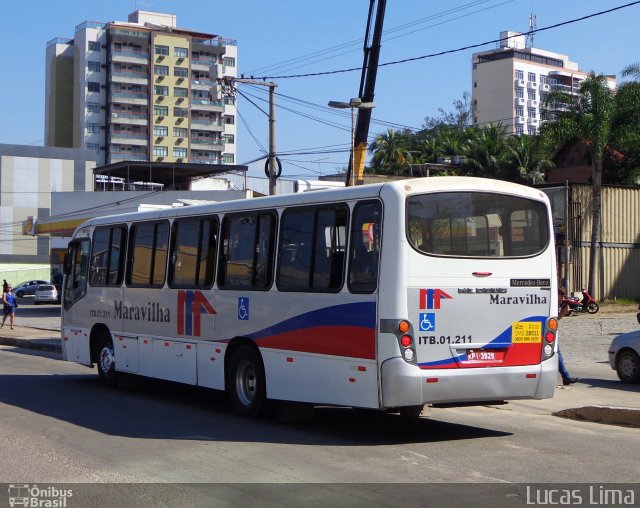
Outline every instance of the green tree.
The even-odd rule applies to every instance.
[[[637,62],[635,63],[630,64],[623,69],[622,74],[623,77],[633,77],[637,79],[640,79],[640,63]]]
[[[547,170],[555,166],[550,157],[551,153],[548,147],[541,136],[537,135],[523,135],[521,136],[513,136],[508,140],[507,147],[511,159],[507,166],[510,173],[516,181],[532,185],[544,183]]]
[[[504,127],[501,124],[493,123],[481,128],[469,128],[464,132],[468,139],[463,149],[463,154],[466,158],[466,166],[474,176],[487,177],[495,177],[499,175],[509,160],[509,153],[507,145],[507,140]]]
[[[372,162],[373,167],[390,174],[402,174],[409,166],[413,158],[409,148],[410,144],[410,140],[406,133],[399,133],[392,129],[388,129],[386,133],[378,135],[368,148],[373,153]]]
[[[605,76],[592,73],[582,81],[576,94],[569,94],[558,90],[550,91],[544,105],[550,110],[555,110],[556,120],[543,124],[543,134],[557,146],[567,142],[581,141],[585,144],[591,159],[592,173],[592,219],[591,246],[588,273],[588,290],[592,292],[596,273],[597,248],[601,218],[601,195],[603,168],[603,161],[606,149],[611,140],[612,128],[616,107],[614,94],[609,88]]]

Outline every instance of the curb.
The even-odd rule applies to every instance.
[[[551,414],[554,416],[575,420],[613,425],[617,425],[640,428],[640,409],[634,408],[615,407],[607,406],[585,406],[585,407],[565,409]]]
[[[21,348],[46,351],[62,353],[62,347],[56,339],[25,339],[6,337],[0,337],[0,345],[12,346]]]

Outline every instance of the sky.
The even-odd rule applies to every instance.
[[[237,40],[239,75],[276,82],[276,148],[283,165],[282,179],[313,179],[320,175],[343,171],[348,162],[352,122],[349,111],[327,108],[328,100],[347,102],[358,95],[369,0],[269,0],[110,0],[105,2],[32,0],[28,3],[3,1],[0,37],[3,51],[4,69],[0,75],[0,143],[42,146],[44,142],[44,67],[46,42],[55,37],[73,37],[75,26],[85,21],[126,21],[128,14],[138,9],[176,14],[178,27],[211,33]],[[438,109],[452,110],[452,103],[471,90],[471,53],[496,48],[495,44],[405,63],[381,65],[392,62],[460,48],[498,39],[501,30],[528,31],[530,13],[536,14],[538,29],[630,3],[632,0],[451,0],[444,2],[421,0],[387,0],[375,95],[370,137],[386,132],[387,128],[422,127],[426,116],[438,116]],[[633,62],[640,62],[640,4],[534,35],[534,47],[568,55],[582,70],[614,75]],[[268,145],[267,87],[240,85],[238,100],[237,164],[245,164],[262,157]],[[263,175],[264,160],[250,164],[250,175]],[[286,77],[290,75],[327,72],[322,76]],[[331,73],[355,67],[356,71]]]

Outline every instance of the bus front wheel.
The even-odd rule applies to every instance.
[[[100,338],[100,342],[97,361],[98,374],[101,381],[104,385],[115,387],[118,383],[118,374],[115,368],[115,353],[112,339],[108,333],[103,333]]]
[[[250,346],[242,345],[233,352],[229,364],[229,371],[227,381],[227,389],[229,401],[234,412],[246,416],[255,417],[259,415],[266,399],[266,387],[264,370],[257,351]]]

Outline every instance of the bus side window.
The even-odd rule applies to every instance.
[[[70,263],[69,272],[65,280],[64,303],[64,308],[69,309],[72,305],[86,294],[90,256],[90,239],[84,239],[83,240],[73,241],[69,244],[69,254]]]
[[[349,290],[354,293],[373,293],[377,289],[379,256],[381,235],[381,220],[382,216],[381,203],[377,202],[358,203],[354,208],[351,232],[351,238],[349,276]]]

